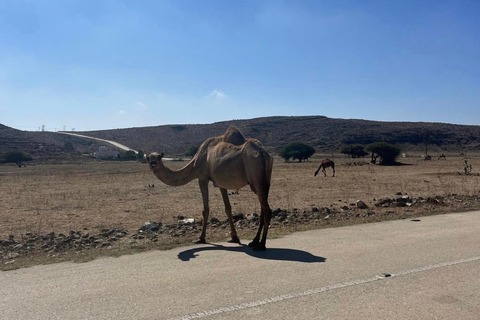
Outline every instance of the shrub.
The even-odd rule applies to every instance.
[[[136,160],[137,158],[137,154],[133,151],[129,150],[120,155],[120,160]]]
[[[314,148],[310,146],[300,142],[294,142],[296,143],[291,143],[282,149],[279,153],[280,156],[285,159],[286,163],[287,162],[291,159],[298,159],[300,163],[303,160],[308,160],[308,158],[312,156],[315,152]]]
[[[0,163],[14,163],[18,166],[21,167],[25,161],[29,161],[33,160],[32,157],[28,156],[23,153],[19,151],[10,151],[0,156]]]
[[[385,165],[392,165],[396,163],[396,158],[400,155],[401,151],[400,149],[394,146],[384,142],[376,142],[366,146],[366,150],[372,153],[372,162],[375,163],[377,157],[380,157],[380,164]]]
[[[139,160],[143,160],[144,158],[144,152],[141,150],[136,151],[138,152],[136,155],[136,159]]]
[[[185,152],[185,156],[189,157],[193,157],[197,152],[199,148],[198,146],[193,146],[189,148],[187,152]]]
[[[356,144],[352,145],[348,145],[341,149],[341,153],[346,154],[353,158],[357,158],[365,156],[369,154],[364,150],[364,146],[360,144]]]

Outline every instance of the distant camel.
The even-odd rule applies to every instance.
[[[207,139],[201,146],[190,162],[181,169],[174,171],[164,166],[162,160],[163,154],[152,153],[147,158],[149,165],[155,176],[167,185],[176,186],[184,185],[194,179],[198,179],[203,201],[203,226],[201,235],[197,243],[206,243],[205,239],[209,213],[208,186],[210,180],[214,186],[220,188],[225,207],[225,211],[231,228],[231,238],[229,242],[240,243],[232,218],[232,212],[227,189],[234,190],[240,189],[248,184],[259,200],[261,208],[260,224],[256,236],[248,245],[257,251],[265,250],[268,229],[272,215],[268,200],[273,163],[273,159],[263,146],[258,140],[244,137],[242,133],[235,127],[229,127],[224,135]]]
[[[317,175],[321,168],[324,175],[325,177],[326,175],[326,168],[331,167],[333,171],[333,178],[335,175],[335,165],[333,161],[328,159],[322,161],[319,167],[316,171],[314,175],[314,176],[318,176]]]
[[[445,161],[446,160],[446,156],[442,153],[438,158],[438,160],[442,159],[442,157]]]
[[[426,155],[425,157],[424,155],[424,161],[426,161],[431,160],[431,156],[430,155]]]

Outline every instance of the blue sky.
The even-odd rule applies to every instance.
[[[217,121],[279,115],[323,115],[334,118],[350,118],[389,121],[422,121],[480,125],[480,1],[356,1],[333,1],[191,0],[142,0],[136,1],[104,0],[0,0],[0,123],[22,130],[36,130],[44,124],[47,130],[89,130],[192,123],[211,123]]]

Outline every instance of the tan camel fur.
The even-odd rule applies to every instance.
[[[316,171],[314,175],[315,176],[317,175],[321,168],[324,175],[325,177],[326,175],[326,168],[331,167],[333,171],[333,178],[335,175],[335,165],[333,161],[328,159],[322,161],[319,167]]]
[[[190,162],[181,169],[174,171],[164,166],[162,160],[163,154],[153,153],[147,157],[150,168],[156,177],[166,184],[172,186],[181,186],[193,180],[198,179],[203,201],[203,226],[201,235],[197,243],[206,243],[206,230],[209,213],[208,184],[211,180],[214,186],[220,188],[225,207],[225,211],[231,228],[231,238],[229,242],[240,243],[233,223],[231,207],[228,196],[228,189],[235,190],[242,188],[248,184],[253,192],[257,195],[261,206],[260,224],[257,234],[249,246],[256,250],[265,250],[268,229],[272,214],[268,201],[273,163],[273,159],[258,140],[244,137],[242,133],[235,127],[229,127],[223,135],[206,139]]]

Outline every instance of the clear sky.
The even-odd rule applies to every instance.
[[[212,123],[217,121],[279,115],[323,115],[334,118],[350,118],[389,121],[422,121],[480,125],[480,1],[406,0],[370,1],[290,0],[190,0],[124,0],[0,0],[0,123],[22,130],[36,130],[44,124],[46,130],[89,130],[149,126],[168,124]]]

